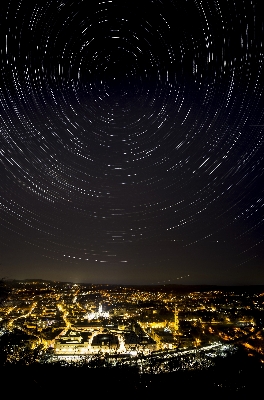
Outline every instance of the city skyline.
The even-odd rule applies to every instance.
[[[62,281],[120,284],[187,284],[245,285],[264,284],[263,254],[263,131],[264,125],[263,18],[259,4],[255,1],[168,1],[119,1],[93,2],[92,6],[81,0],[40,2],[30,5],[26,1],[10,0],[4,5],[0,18],[0,56],[1,68],[0,85],[1,129],[0,154],[0,270],[2,276],[12,279],[38,278]]]

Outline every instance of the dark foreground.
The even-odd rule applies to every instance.
[[[208,370],[180,371],[163,374],[139,374],[136,368],[119,367],[111,368],[94,368],[53,365],[48,364],[12,365],[1,367],[0,372],[3,392],[11,399],[17,397],[38,398],[42,395],[48,398],[73,398],[77,396],[95,396],[99,399],[106,397],[111,398],[130,397],[145,398],[157,398],[173,394],[175,398],[180,394],[189,397],[200,394],[204,396],[230,396],[241,399],[262,393],[263,388],[264,366],[261,362],[253,357],[249,357],[245,354],[238,354],[229,358],[217,360],[216,365]]]

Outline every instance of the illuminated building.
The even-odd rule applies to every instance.
[[[61,338],[55,339],[55,344],[54,349],[56,354],[83,354],[87,353],[88,349],[89,337],[91,334],[87,333],[85,334],[81,334],[80,332],[69,330],[63,335],[59,337]]]
[[[101,302],[100,304],[99,302],[98,312],[93,312],[87,313],[86,317],[87,317],[88,320],[96,319],[101,318],[109,318],[109,312],[107,311],[104,312],[102,306]]]
[[[178,332],[179,328],[179,325],[178,312],[176,308],[176,307],[175,305],[174,320],[174,326],[175,332]]]
[[[98,352],[96,351],[103,350],[107,351],[112,350],[116,350],[119,348],[119,344],[118,337],[110,333],[106,332],[103,333],[95,336],[94,335],[91,345],[92,350]]]
[[[132,352],[136,351],[139,352],[148,350],[149,352],[157,350],[156,349],[156,342],[150,337],[146,334],[137,335],[134,331],[132,331],[124,334],[124,345],[126,349],[126,351]]]

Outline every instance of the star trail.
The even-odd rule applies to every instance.
[[[22,0],[6,0],[0,11],[0,172],[0,268],[2,276],[13,278],[34,277],[85,282],[119,283],[256,284],[264,282],[263,210],[264,70],[264,19],[260,3],[255,0],[165,0],[125,1],[37,0],[33,3]]]

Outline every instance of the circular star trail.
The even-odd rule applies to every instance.
[[[264,20],[258,1],[242,0],[143,1],[64,1],[56,0],[28,2],[24,0],[8,0],[2,8],[0,35],[0,117],[0,162],[1,173],[0,196],[1,228],[0,243],[3,274],[12,277],[35,277],[92,282],[153,283],[160,281],[175,283],[263,283],[263,134],[264,130],[263,59]]]

